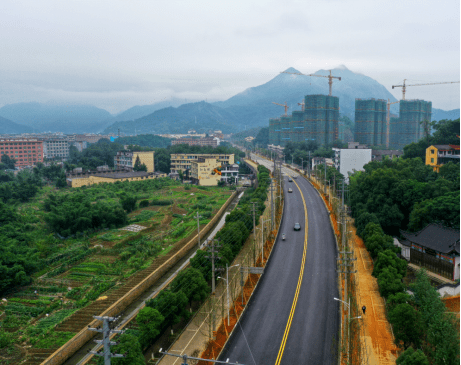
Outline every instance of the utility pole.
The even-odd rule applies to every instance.
[[[197,219],[197,233],[198,245],[198,249],[200,249],[200,231],[199,222],[199,218],[201,218],[201,216],[199,216],[199,212],[197,210],[197,213],[195,217],[193,217]]]
[[[103,345],[103,351],[94,352],[96,351],[90,351],[93,355],[100,356],[104,356],[104,365],[111,365],[111,357],[126,357],[126,355],[120,354],[113,354],[110,350],[110,346],[117,345],[117,342],[110,341],[110,335],[113,333],[117,333],[121,334],[125,332],[124,330],[114,330],[110,328],[110,323],[119,319],[119,317],[97,316],[93,316],[93,318],[103,321],[103,326],[101,330],[100,326],[94,328],[88,327],[89,331],[101,332],[103,335],[103,340],[95,340],[95,342]]]
[[[256,260],[256,226],[255,222],[256,214],[256,209],[255,204],[256,206],[257,202],[251,202],[252,206],[253,224],[253,262],[255,266]]]
[[[224,269],[215,269],[215,260],[218,260],[222,258],[220,256],[216,256],[215,253],[219,253],[219,251],[216,251],[215,248],[220,248],[221,246],[215,244],[215,240],[219,244],[219,240],[212,239],[211,242],[211,251],[210,249],[211,256],[205,256],[205,258],[210,259],[211,259],[212,267],[212,295],[210,299],[211,303],[211,312],[210,333],[210,337],[211,339],[211,334],[214,330],[215,326],[214,302],[215,290],[215,272],[217,271],[221,271]]]
[[[311,172],[310,169],[311,171],[310,165],[311,167],[311,152],[309,149],[309,156],[308,167],[308,171],[309,181],[310,179],[311,175],[310,177]]]
[[[271,178],[270,190],[271,192],[271,232],[274,228],[274,203],[273,186],[273,182]]]
[[[326,158],[324,158],[324,193],[326,196],[326,178],[327,170],[326,165],[327,167],[326,162]]]

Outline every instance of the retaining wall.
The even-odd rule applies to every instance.
[[[193,238],[156,270],[149,275],[141,282],[103,312],[98,316],[115,316],[119,314],[132,303],[146,290],[150,287],[172,267],[188,253],[197,243],[197,234]],[[87,342],[97,335],[98,332],[90,331],[86,328],[84,328],[70,340],[41,363],[41,365],[59,365],[63,363],[83,346]],[[200,232],[200,237],[206,235],[219,220],[229,205],[238,194],[237,189],[228,199],[218,212],[204,228]],[[94,320],[88,326],[93,327],[102,326],[102,321]]]

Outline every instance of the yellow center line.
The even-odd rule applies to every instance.
[[[304,197],[297,183],[293,180],[300,192],[302,197],[305,215],[305,234],[303,254],[301,266],[300,273],[294,298],[287,323],[278,354],[275,365],[280,365],[286,344],[291,325],[296,307],[297,302],[303,278],[303,274],[305,265],[307,246],[308,230],[308,217],[306,205]]]

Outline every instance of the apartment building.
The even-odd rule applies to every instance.
[[[67,159],[69,156],[69,150],[70,144],[67,138],[51,138],[43,140],[43,149],[44,157],[48,159],[57,158],[63,160]]]
[[[221,163],[215,158],[200,158],[191,163],[190,176],[192,183],[202,186],[216,186],[221,179],[221,171],[219,170],[221,167]]]
[[[33,138],[28,138],[8,139],[0,138],[0,155],[6,154],[11,158],[15,158],[17,167],[32,166],[39,162],[43,162],[43,142],[37,139]]]
[[[179,173],[179,171],[185,171],[191,169],[191,164],[199,159],[217,159],[221,166],[230,164],[234,164],[234,154],[171,154],[170,157],[171,161],[171,165],[170,169],[172,173]]]
[[[155,172],[154,160],[155,151],[119,151],[114,158],[114,167],[119,169],[123,168],[127,170],[132,171],[136,162],[137,158],[139,158],[141,164],[145,164],[147,168],[147,172]]]
[[[438,172],[442,165],[451,161],[455,163],[460,161],[460,145],[432,145],[426,149],[426,155],[425,164],[433,167],[433,171]]]

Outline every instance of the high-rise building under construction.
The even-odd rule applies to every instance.
[[[284,146],[288,142],[298,142],[315,141],[320,145],[327,145],[338,139],[339,101],[338,97],[323,95],[306,95],[304,102],[305,107],[303,111],[294,111],[292,115],[269,119],[269,143],[271,144]]]
[[[359,99],[355,99],[355,141],[370,146],[384,145],[386,142],[386,101],[382,99],[369,99],[365,100]]]
[[[390,144],[391,148],[400,149],[411,143],[416,142],[425,136],[425,134],[429,132],[432,110],[432,103],[424,100],[400,100],[400,107],[399,118],[392,119],[390,125]]]

